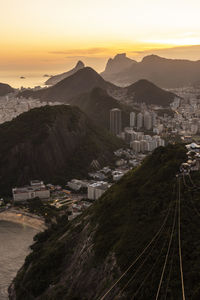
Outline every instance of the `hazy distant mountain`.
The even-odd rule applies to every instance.
[[[158,85],[165,88],[169,88],[187,86],[197,81],[200,76],[200,61],[195,61],[172,59],[168,59],[160,57],[156,55],[151,55],[144,57],[142,61],[137,63],[132,64],[128,69],[121,71],[119,68],[118,72],[110,74],[109,72],[104,72],[102,75],[104,79],[119,85],[128,85],[137,81],[141,79],[145,79],[149,80]]]
[[[96,71],[89,67],[85,67],[74,74],[66,78],[59,82],[54,86],[37,91],[27,90],[19,94],[19,96],[38,98],[44,101],[60,101],[64,103],[68,103],[70,99],[79,95],[86,92],[90,92],[94,87],[100,87],[106,90],[119,89],[119,88],[110,83],[105,81]]]
[[[122,122],[123,126],[129,126],[130,122],[130,113],[134,109],[129,106],[123,104],[117,100],[111,97],[106,91],[101,88],[94,88],[91,92],[83,94],[75,98],[74,98],[70,101],[70,104],[78,106],[79,108],[87,114],[94,123],[107,129],[109,129],[110,125],[110,110],[114,108],[118,108],[122,110]]]
[[[32,179],[42,179],[49,182],[66,182],[67,178],[72,178],[75,176],[86,176],[91,162],[96,159],[101,163],[107,164],[113,157],[113,151],[122,146],[122,142],[118,139],[110,134],[105,130],[96,126],[79,108],[68,105],[59,105],[57,106],[46,106],[34,109],[22,114],[13,120],[0,125],[0,184],[1,194],[5,194],[10,193],[13,186],[20,186],[28,183]]]
[[[60,81],[72,75],[78,71],[79,70],[85,67],[84,63],[82,61],[78,61],[75,67],[71,70],[64,73],[53,76],[46,81],[45,84],[48,85],[54,85]]]
[[[14,90],[10,85],[2,83],[0,83],[0,96],[4,96],[9,93],[14,92]]]
[[[108,61],[104,72],[101,73],[101,76],[105,77],[105,78],[110,75],[121,72],[125,71],[126,69],[130,67],[134,64],[137,63],[136,61],[131,59],[127,57],[126,58],[126,53],[121,53],[123,54],[118,54],[112,59],[111,57]]]
[[[175,94],[164,90],[158,87],[154,84],[148,80],[142,79],[133,84],[128,87],[127,88],[127,97],[131,97],[133,98],[133,102],[151,104],[166,106],[169,106],[170,104],[176,96]]]
[[[101,100],[105,106],[105,102],[109,95],[117,100],[112,99],[112,101],[116,101],[119,105],[121,104],[117,102],[118,99],[122,103],[126,103],[127,101],[131,103],[137,102],[138,103],[145,102],[148,104],[154,104],[166,106],[170,104],[173,100],[176,95],[163,90],[159,88],[150,82],[146,80],[140,80],[139,82],[124,88],[116,86],[111,83],[106,81],[95,71],[91,68],[85,67],[74,74],[63,80],[59,82],[55,85],[51,87],[36,91],[30,90],[26,90],[18,94],[18,96],[22,96],[27,98],[30,97],[38,99],[42,101],[51,101],[53,102],[58,101],[64,103],[72,103],[77,105],[84,110],[84,107],[88,105],[88,101],[83,105],[80,99],[84,99],[82,97],[77,99],[78,96],[89,93],[96,87],[100,88],[108,92],[102,97],[102,93],[96,95],[99,101],[101,97]],[[111,97],[109,98],[109,103],[111,103]],[[96,101],[94,98],[92,101]],[[78,104],[74,103],[77,101]]]

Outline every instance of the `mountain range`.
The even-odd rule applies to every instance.
[[[86,67],[77,71],[77,72],[54,85],[48,88],[45,88],[37,91],[27,90],[19,94],[19,96],[28,97],[38,98],[43,101],[57,101],[61,102],[66,103],[74,97],[86,92],[90,92],[93,88],[98,87],[105,89],[106,91],[119,89],[121,89],[106,81],[95,71],[91,67]]]
[[[40,179],[48,182],[61,183],[66,184],[67,180],[74,177],[87,176],[88,171],[93,160],[97,160],[101,164],[111,162],[113,157],[113,151],[117,149],[123,145],[122,141],[96,126],[87,116],[76,107],[68,105],[60,105],[56,106],[46,106],[33,109],[20,115],[11,121],[0,125],[0,183],[1,195],[7,195],[11,193],[11,188],[15,186],[22,186],[29,183],[30,179]]]
[[[120,62],[119,64],[118,55],[112,60],[109,59],[106,67],[105,71],[101,74],[104,79],[121,86],[129,85],[141,79],[146,79],[163,88],[174,88],[192,85],[199,80],[200,74],[200,60],[196,61],[185,60],[177,59],[168,59],[154,55],[149,55],[143,58],[141,62],[132,61],[130,60],[125,69],[124,66],[127,62],[127,57],[124,55],[120,57]]]
[[[53,76],[52,76],[44,83],[47,85],[54,85],[60,81],[72,75],[78,71],[79,70],[85,67],[84,63],[82,61],[78,61],[76,65],[72,70],[65,72],[64,73]]]
[[[199,196],[199,190],[191,192],[176,175],[182,162],[186,159],[186,148],[182,145],[169,145],[165,147],[157,148],[152,155],[145,159],[142,165],[126,174],[118,183],[114,185],[82,215],[71,222],[55,226],[36,236],[32,251],[26,259],[24,265],[18,273],[9,290],[11,300],[34,299],[92,300],[103,299],[109,300],[113,299],[126,300],[133,298],[139,300],[154,299],[159,291],[159,299],[182,299],[179,252],[179,219],[181,226],[182,256],[185,292],[186,299],[196,300],[200,298],[199,256],[200,242],[199,238],[200,230],[200,219],[193,206],[200,211]],[[199,182],[199,171],[195,176],[195,182]],[[178,198],[180,187],[181,203]]]
[[[42,101],[50,101],[54,102],[57,101],[65,103],[76,102],[74,98],[78,97],[82,94],[86,93],[90,93],[93,89],[97,87],[105,90],[108,95],[118,100],[122,103],[126,103],[127,101],[131,103],[138,102],[136,103],[146,102],[146,100],[148,104],[153,104],[167,106],[171,103],[176,95],[168,92],[159,88],[152,83],[146,80],[141,80],[136,83],[124,88],[116,86],[109,82],[104,80],[98,73],[91,68],[85,67],[69,77],[64,79],[53,86],[36,91],[31,90],[27,90],[20,92],[18,96],[29,97],[40,99]],[[80,106],[80,97],[77,101]]]

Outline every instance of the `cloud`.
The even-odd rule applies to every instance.
[[[140,59],[147,55],[154,54],[168,58],[181,59],[199,60],[200,58],[200,45],[191,45],[189,46],[184,46],[170,47],[161,49],[157,48],[140,51],[127,51],[127,54],[132,57]]]
[[[71,49],[64,51],[53,51],[49,52],[50,54],[61,55],[68,55],[79,56],[90,55],[94,55],[106,53],[110,52],[110,50],[109,48],[97,47],[95,48],[79,49]]]

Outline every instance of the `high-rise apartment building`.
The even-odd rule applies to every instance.
[[[136,121],[136,116],[135,112],[131,112],[130,115],[130,127],[135,127]]]
[[[143,126],[143,114],[142,113],[138,113],[137,116],[137,129],[141,129]]]
[[[150,113],[149,112],[145,112],[144,117],[144,126],[146,130],[151,130],[152,128],[152,117]]]
[[[110,110],[110,129],[111,133],[113,133],[115,135],[119,135],[121,133],[122,129],[121,114],[121,110],[117,108],[113,108],[115,109]]]

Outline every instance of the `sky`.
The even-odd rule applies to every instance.
[[[146,55],[154,53],[162,56],[174,58],[186,58],[194,60],[200,59],[200,25],[199,18],[200,4],[199,0],[120,0],[4,0],[0,0],[0,36],[1,40],[0,53],[0,72],[5,74],[29,72],[50,72],[54,74],[58,72],[67,70],[72,67],[78,59],[82,59],[85,63],[100,71],[104,69],[107,59],[118,53],[126,52],[127,56],[139,60]]]

